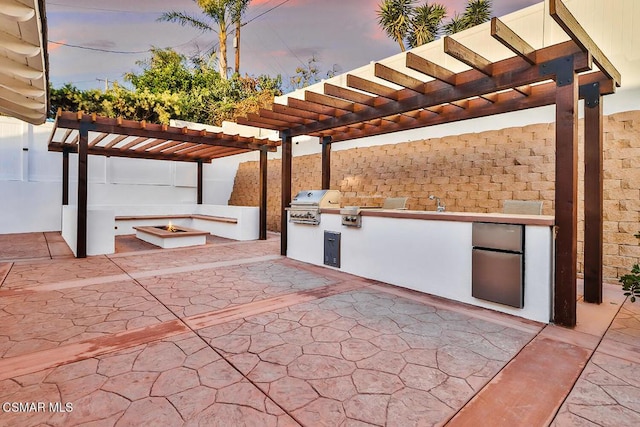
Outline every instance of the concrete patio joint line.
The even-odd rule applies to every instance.
[[[50,349],[4,359],[0,359],[0,380],[16,377],[33,373],[105,354],[188,332],[190,331],[181,320],[177,319],[159,324],[82,341]]]

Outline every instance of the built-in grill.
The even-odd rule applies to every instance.
[[[290,208],[286,208],[289,212],[289,221],[295,223],[318,225],[320,222],[320,209],[325,208],[340,208],[340,203],[341,193],[337,190],[302,190],[292,200]]]

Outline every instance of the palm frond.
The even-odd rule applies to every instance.
[[[404,42],[410,27],[410,23],[413,12],[413,5],[416,0],[384,0],[379,6],[377,11],[379,24],[390,38],[398,42],[404,51]]]
[[[212,31],[216,32],[215,29],[205,22],[199,19],[182,12],[170,11],[172,12],[164,12],[156,21],[173,22],[178,23],[183,26],[191,26],[198,29],[202,31]]]
[[[455,14],[450,20],[450,21],[443,26],[443,33],[446,35],[451,35],[466,29],[466,24],[464,21],[464,16],[459,14]]]
[[[466,28],[470,28],[488,21],[491,19],[492,11],[492,0],[469,0],[464,12],[463,15],[466,27]]]
[[[441,28],[443,20],[447,13],[445,5],[435,3],[431,5],[427,3],[416,8],[412,17],[410,30],[407,38],[410,46],[412,48],[435,40]]]

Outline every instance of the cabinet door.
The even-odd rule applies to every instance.
[[[523,255],[503,252],[473,249],[472,260],[472,297],[520,308],[524,307]]]

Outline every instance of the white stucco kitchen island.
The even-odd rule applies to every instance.
[[[374,209],[362,211],[362,228],[343,226],[339,209],[322,209],[320,225],[289,223],[287,247],[287,257],[317,265],[324,266],[325,232],[336,233],[339,248],[339,267],[328,267],[363,277],[477,306],[483,307],[537,321],[548,323],[552,317],[553,288],[554,220],[553,216],[390,210]],[[523,226],[524,292],[522,309],[472,297],[472,232],[474,223],[514,224]]]

